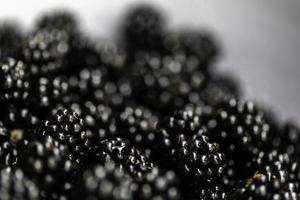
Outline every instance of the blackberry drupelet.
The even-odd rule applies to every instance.
[[[257,199],[260,200],[272,200],[277,199],[290,200],[294,200],[299,199],[299,194],[297,194],[297,190],[298,190],[297,186],[295,184],[286,182],[279,177],[277,177],[271,174],[265,174],[257,173],[251,178],[245,181],[245,182],[241,188],[237,189],[234,193],[231,198],[234,200],[242,200],[240,199],[247,200]]]
[[[158,169],[156,166],[151,172],[146,173],[145,177],[141,180],[135,182],[132,186],[133,191],[134,199],[153,200],[159,199],[170,200],[178,200],[182,199],[182,196],[181,191],[179,187],[178,179],[175,173],[171,170],[166,170],[168,171]]]
[[[145,175],[146,173],[152,171],[155,166],[155,164],[147,157],[141,153],[138,149],[133,146],[130,145],[128,141],[120,138],[113,138],[115,139],[110,139],[104,140],[99,142],[98,146],[99,150],[105,152],[110,155],[115,162],[120,165],[135,179],[142,179]]]
[[[22,170],[18,168],[14,169],[8,167],[0,170],[0,195],[1,199],[6,200],[10,199],[27,200],[36,200],[40,199],[40,192],[38,186],[31,181],[29,177],[25,176]]]
[[[70,154],[70,159],[78,163],[82,163],[84,159],[86,159],[87,150],[89,146],[89,143],[84,125],[83,120],[77,113],[70,111],[66,109],[59,109],[50,115],[47,120],[44,121],[39,129],[36,134],[36,138],[42,138],[48,136],[50,136],[62,143],[62,144],[67,145],[70,150],[71,156]]]
[[[131,189],[132,179],[122,169],[118,167],[112,162],[109,162],[103,165],[96,164],[86,168],[83,173],[79,178],[77,182],[76,186],[71,195],[73,197],[70,199],[80,199],[87,200],[94,199],[117,200],[129,200],[133,199],[132,191]]]

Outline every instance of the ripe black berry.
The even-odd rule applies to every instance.
[[[71,159],[80,164],[86,157],[87,149],[89,144],[86,132],[84,128],[83,120],[77,113],[70,111],[66,109],[59,109],[52,114],[47,120],[45,120],[35,135],[39,138],[50,136],[57,140],[63,144],[67,145],[70,150],[71,155]]]

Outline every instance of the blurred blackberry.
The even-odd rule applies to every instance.
[[[25,151],[22,152],[20,156],[19,167],[23,168],[26,175],[32,179],[39,187],[41,192],[41,196],[45,199],[59,199],[66,198],[66,195],[72,190],[73,184],[74,179],[77,172],[78,168],[77,164],[73,161],[69,160],[72,155],[70,149],[66,146],[55,140],[50,136],[44,136],[46,137],[38,140],[32,140],[28,145]]]
[[[128,12],[123,23],[122,32],[125,43],[129,52],[135,52],[133,51],[140,48],[145,49],[150,49],[157,48],[161,45],[162,39],[162,34],[165,23],[164,22],[164,17],[160,12],[160,11],[153,7],[146,5],[141,5],[134,8]]]
[[[8,57],[15,57],[19,56],[18,53],[21,47],[21,42],[23,38],[23,36],[19,27],[15,24],[7,22],[1,22],[0,25],[0,60],[2,60]]]
[[[239,82],[233,77],[228,75],[219,76],[221,75],[216,75],[211,77],[211,80],[209,80],[205,88],[201,93],[201,99],[208,104],[213,106],[223,101],[225,101],[233,98],[237,98],[241,97],[242,92],[239,86]]]
[[[179,32],[173,32],[164,34],[163,41],[165,51],[171,53],[176,53],[180,52],[184,53],[186,57],[192,59],[198,63],[198,68],[202,71],[207,71],[209,67],[218,57],[220,53],[220,48],[217,43],[213,35],[205,31],[197,30],[186,30]]]
[[[90,68],[85,68],[80,71],[79,77],[75,76],[70,77],[70,86],[74,92],[79,94],[82,99],[87,99],[94,102],[97,104],[99,103],[119,110],[123,109],[125,105],[130,104],[134,101],[131,96],[132,90],[131,85],[128,79],[124,78],[120,79],[116,82],[112,80],[104,66],[102,66],[96,69]]]
[[[33,133],[37,126],[38,126],[39,122],[38,118],[32,115],[29,110],[25,108],[21,109],[8,108],[1,111],[7,114],[2,116],[2,123],[0,120],[0,124],[1,150],[0,157],[1,161],[3,161],[0,165],[11,166],[15,165],[17,162],[19,157],[19,153],[23,151],[27,147],[29,140],[31,140],[34,134]]]
[[[241,188],[237,189],[233,195],[232,194],[232,199],[235,200],[245,199],[247,200],[258,199],[271,200],[277,199],[290,200],[294,200],[299,199],[299,196],[297,192],[298,189],[297,186],[292,183],[285,182],[284,180],[281,180],[281,177],[277,177],[271,174],[266,174],[256,173],[252,178],[245,181],[245,182]]]
[[[13,169],[8,167],[0,170],[0,193],[1,199],[9,199],[30,200],[36,200],[40,199],[40,192],[38,186],[32,182],[29,178],[25,176],[22,170],[17,168]]]
[[[89,140],[88,142],[86,131],[83,123],[83,119],[76,113],[65,109],[59,109],[50,115],[47,120],[45,120],[35,135],[39,138],[42,138],[48,136],[50,136],[62,143],[62,144],[67,145],[70,150],[70,159],[78,163],[82,163],[86,156],[87,150],[89,146]]]
[[[273,142],[274,148],[278,149],[281,153],[287,153],[290,157],[290,158],[297,161],[300,154],[300,148],[298,144],[299,144],[300,140],[300,129],[297,125],[297,124],[291,121],[290,122],[286,122],[280,129]]]
[[[72,33],[78,29],[77,19],[76,18],[74,14],[68,11],[57,10],[55,11],[49,12],[40,16],[36,23],[37,29],[40,30],[57,31],[61,31],[69,33]]]
[[[115,43],[102,42],[101,45],[98,45],[98,52],[100,53],[101,61],[108,71],[110,75],[111,76],[116,80],[122,77],[124,77],[124,73],[126,73],[128,63],[126,62],[127,58],[127,53],[125,47],[124,49],[121,45],[113,44]]]
[[[0,62],[0,105],[1,109],[2,109],[8,106],[16,106],[23,105],[28,102],[30,97],[29,95],[30,83],[28,79],[29,75],[27,66],[21,61],[13,58],[8,58]]]
[[[17,161],[18,151],[10,141],[10,140],[7,129],[6,128],[0,120],[0,136],[1,140],[0,145],[0,168],[2,168],[4,166],[8,166],[15,165]]]
[[[41,30],[37,32],[29,34],[23,43],[22,54],[25,63],[29,65],[31,74],[36,77],[43,76],[51,76],[57,74],[62,71],[65,66],[63,64],[63,59],[69,48],[68,40],[68,36],[57,32],[49,32],[46,30]]]
[[[95,68],[96,69],[101,67],[102,63],[101,57],[101,53],[97,48],[97,47],[94,43],[96,42],[92,40],[87,38],[81,34],[77,34],[72,37],[69,41],[69,49],[65,56],[64,61],[64,65],[68,66],[67,67],[65,73],[68,74],[78,74],[82,68],[87,67]]]
[[[119,115],[117,119],[117,132],[119,137],[126,138],[130,141],[130,143],[138,147],[143,148],[151,148],[154,142],[156,134],[155,129],[155,125],[159,118],[159,116],[154,113],[146,107],[140,106],[127,106]]]
[[[228,179],[238,180],[251,176],[250,171],[247,166],[247,163],[251,161],[259,152],[270,148],[274,136],[270,126],[264,115],[264,112],[259,109],[253,102],[246,102],[233,99],[221,103],[216,106],[210,119],[207,124],[207,127],[203,126],[202,131],[220,145],[220,149],[227,155],[228,160],[227,167],[230,173],[231,178]]]
[[[131,188],[132,179],[121,169],[115,166],[115,164],[110,162],[103,165],[93,165],[85,169],[82,175],[77,182],[76,186],[71,195],[73,197],[70,199],[80,199],[87,200],[94,199],[125,200],[129,200],[133,199]]]
[[[184,51],[187,57],[194,57],[197,61],[201,69],[205,71],[209,69],[207,69],[212,62],[216,60],[220,53],[220,48],[218,44],[212,34],[205,31],[197,30],[186,30],[181,32],[168,35],[167,34],[164,40],[165,48],[172,52]]]
[[[60,103],[68,103],[68,100],[65,99],[70,95],[71,91],[70,90],[70,86],[67,78],[63,76],[56,76],[52,78],[42,77],[39,78],[32,83],[34,83],[32,87],[31,88],[31,98],[33,102],[33,105],[31,105],[31,111],[41,118],[39,119],[45,119],[49,113],[55,106],[56,105]]]
[[[90,67],[97,67],[101,64],[100,53],[96,48],[93,41],[92,41],[82,34],[79,30],[76,18],[72,13],[60,11],[55,11],[57,12],[48,13],[40,18],[40,19],[37,23],[37,29],[34,35],[42,35],[44,39],[48,41],[50,51],[57,62],[52,62],[51,65],[54,64],[59,67],[60,72],[68,75],[77,74],[81,68],[89,66]],[[50,69],[50,67],[43,67],[46,69]]]
[[[170,114],[175,110],[183,108],[186,103],[195,103],[201,100],[200,92],[202,91],[205,86],[208,77],[201,71],[197,70],[198,64],[193,58],[187,58],[184,53],[181,52],[164,56],[157,52],[152,53],[144,52],[140,52],[131,66],[130,72],[132,77],[133,94],[139,102],[143,102],[152,109],[160,111],[164,114]]]
[[[146,173],[152,170],[155,165],[154,163],[153,163],[137,149],[129,144],[129,142],[123,139],[119,138],[114,138],[116,139],[109,139],[101,141],[98,146],[100,151],[103,151],[108,153],[116,163],[121,165],[132,177],[136,179],[140,179],[144,177]]]
[[[154,200],[156,199],[173,200],[177,200],[182,199],[182,196],[181,191],[179,187],[178,179],[176,175],[173,171],[169,170],[167,171],[161,170],[155,167],[152,171],[146,174],[144,179],[135,182],[132,187],[134,192],[133,191],[134,199]]]

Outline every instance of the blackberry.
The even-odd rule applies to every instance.
[[[203,71],[207,71],[209,66],[212,62],[216,60],[220,53],[220,48],[217,44],[213,35],[206,31],[196,30],[188,30],[177,33],[169,33],[164,35],[164,47],[167,51],[172,52],[184,52],[187,57],[193,58],[197,61],[199,68]]]
[[[299,196],[296,191],[297,191],[297,186],[296,186],[292,183],[287,183],[280,178],[275,176],[271,174],[265,174],[257,173],[250,179],[246,180],[244,185],[240,188],[236,190],[236,192],[232,195],[232,199],[236,200],[243,199],[262,199],[266,200],[271,199],[287,199],[291,200],[296,199],[294,200],[299,199]]]
[[[57,77],[49,78],[45,77],[41,77],[34,81],[34,84],[31,89],[31,98],[33,102],[31,106],[31,110],[42,119],[45,119],[53,107],[58,104],[64,102],[68,103],[67,102],[69,101],[65,99],[69,96],[70,92],[70,86],[67,78],[63,76],[55,76]]]
[[[57,31],[61,31],[69,33],[72,33],[78,29],[77,19],[73,13],[67,11],[57,10],[53,12],[49,12],[45,14],[44,14],[37,20],[36,24],[36,28],[39,30]]]
[[[98,50],[100,54],[101,60],[101,61],[111,75],[112,76],[116,79],[122,78],[126,72],[128,66],[126,65],[128,64],[127,59],[128,58],[126,50],[120,45],[108,43],[108,44],[104,42],[104,44],[99,45]]]
[[[231,100],[221,103],[216,106],[210,119],[207,123],[207,127],[203,126],[203,132],[219,144],[221,149],[228,157],[228,161],[227,165],[230,175],[233,179],[237,178],[242,179],[250,176],[250,171],[247,167],[247,163],[261,151],[268,149],[271,145],[274,136],[270,125],[265,117],[263,112],[251,102],[238,101],[232,98]]]
[[[128,13],[125,17],[124,23],[122,29],[124,39],[127,47],[129,51],[131,51],[139,48],[148,49],[158,48],[161,43],[164,24],[164,18],[161,14],[156,8],[146,5],[141,5],[134,8],[130,11]]]
[[[27,148],[22,152],[20,156],[19,167],[23,168],[25,174],[33,180],[39,186],[42,197],[46,199],[59,199],[66,198],[66,195],[71,191],[76,173],[78,170],[78,165],[73,161],[69,158],[72,156],[71,151],[67,145],[63,145],[58,141],[54,140],[51,136],[47,136],[42,139],[33,140],[29,143]]]
[[[44,121],[39,129],[35,135],[39,138],[50,136],[59,141],[63,144],[67,145],[70,150],[71,154],[71,159],[80,164],[86,157],[87,150],[89,145],[89,143],[84,125],[83,120],[77,113],[70,111],[66,109],[59,109],[49,116],[47,120]]]
[[[300,154],[300,148],[298,144],[299,144],[300,138],[300,129],[295,122],[286,122],[280,129],[273,142],[274,146],[274,148],[278,149],[279,151],[283,153],[287,153],[291,158],[292,159],[297,160]]]
[[[85,169],[82,175],[79,179],[76,187],[72,194],[73,198],[71,199],[86,199],[84,200],[93,199],[98,199],[121,200],[126,200],[133,199],[132,191],[131,189],[132,179],[123,170],[115,166],[114,162],[110,162],[103,165],[93,165]]]
[[[22,53],[22,57],[25,63],[30,66],[30,71],[33,77],[45,76],[49,76],[57,74],[62,71],[64,67],[63,63],[63,59],[68,50],[69,46],[68,41],[68,36],[61,34],[58,32],[49,32],[46,30],[40,30],[40,31],[28,35],[23,44]]]
[[[185,54],[180,52],[175,54],[165,55],[155,52],[141,52],[136,57],[135,61],[130,65],[132,69],[128,69],[132,77],[133,94],[137,99],[137,101],[145,103],[149,108],[160,111],[164,114],[167,115],[178,109],[182,109],[184,105],[191,102],[195,103],[201,100],[200,92],[205,88],[207,76],[201,71],[197,69],[198,63],[192,58],[185,57]]]
[[[0,165],[11,166],[15,166],[18,161],[20,151],[21,152],[27,147],[28,143],[32,138],[34,134],[33,133],[39,123],[39,120],[29,112],[27,108],[19,109],[9,108],[2,111],[7,114],[7,115],[2,118],[2,123],[0,120],[0,124],[1,150],[0,157],[1,161],[2,161]]]
[[[217,143],[211,143],[208,137],[203,135],[194,136],[193,139],[186,141],[183,140],[181,143],[182,147],[175,150],[174,154],[176,167],[178,171],[183,177],[187,177],[187,179],[193,179],[198,181],[204,184],[213,184],[216,180],[220,179],[224,170],[225,155],[219,151],[219,147]]]
[[[119,115],[117,119],[117,130],[118,136],[123,138],[127,138],[132,144],[141,148],[151,148],[153,145],[156,137],[155,126],[157,122],[160,117],[154,113],[146,107],[140,106],[127,106]]]
[[[81,98],[90,100],[91,101],[109,106],[118,110],[122,110],[124,105],[130,104],[133,100],[131,96],[132,91],[131,84],[127,78],[119,79],[116,83],[111,76],[110,78],[104,65],[96,69],[90,68],[85,68],[80,71],[79,77],[73,76],[70,79],[70,85],[73,91],[81,96]]]
[[[179,187],[178,179],[175,173],[174,172],[170,170],[166,171],[158,169],[159,168],[155,168],[150,172],[148,172],[145,176],[145,178],[139,181],[135,182],[134,183],[132,187],[134,192],[133,191],[134,199],[154,200],[155,199],[178,200],[183,198],[182,197],[181,191]]]
[[[1,107],[5,108],[5,107],[13,105],[14,106],[20,105],[24,105],[24,102],[30,101],[29,96],[30,83],[28,79],[28,68],[21,60],[17,60],[13,58],[8,58],[3,61],[0,61],[0,99]]]
[[[90,67],[96,69],[98,69],[102,64],[101,54],[94,43],[96,42],[92,40],[91,40],[80,34],[74,34],[69,40],[69,48],[64,58],[64,65],[68,66],[64,72],[66,74],[78,74],[83,67]]]
[[[0,193],[1,199],[10,199],[31,200],[35,200],[40,199],[40,192],[38,186],[32,182],[29,178],[29,177],[25,176],[22,170],[18,168],[14,169],[8,167],[0,170]]]
[[[208,81],[206,86],[202,92],[201,93],[201,100],[207,103],[208,104],[213,106],[223,101],[226,101],[230,99],[237,98],[241,97],[241,90],[240,90],[238,81],[233,77],[224,75],[223,76],[217,75],[219,76],[214,76],[210,78],[212,79]]]
[[[95,103],[91,101],[83,101],[85,102],[75,103],[71,103],[69,106],[71,110],[73,110],[81,116],[85,125],[86,129],[87,137],[92,144],[95,145],[101,140],[111,138],[117,136],[118,134],[117,132],[116,115],[115,111],[111,107],[104,104],[99,103]]]
[[[193,138],[193,136],[197,135],[201,124],[203,123],[202,120],[205,120],[205,117],[197,114],[192,110],[184,110],[182,111],[175,111],[173,115],[166,117],[158,122],[156,128],[156,132],[155,130],[156,136],[154,141],[153,150],[153,156],[160,164],[165,165],[169,165],[172,163],[168,162],[173,155],[174,151],[182,147],[182,143]]]
[[[168,137],[174,141],[176,141],[177,136],[183,135],[189,138],[191,138],[198,133],[198,131],[201,125],[205,119],[204,115],[199,115],[194,112],[191,110],[183,110],[181,111],[176,111],[171,115],[158,122],[158,123],[157,127],[160,133],[170,136]]]
[[[119,138],[114,138],[116,139],[109,139],[101,141],[100,142],[98,146],[100,151],[103,151],[108,153],[116,163],[121,165],[132,177],[136,179],[140,179],[144,177],[147,172],[151,171],[155,165],[154,163],[153,163],[137,149],[129,144],[129,142],[123,139]]]
[[[23,37],[23,36],[20,29],[16,24],[7,22],[5,22],[0,24],[0,60],[6,59],[8,57],[16,57],[20,56],[18,54],[21,48],[21,44]]]

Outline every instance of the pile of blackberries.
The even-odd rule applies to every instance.
[[[74,199],[83,200],[211,200],[293,200],[300,199],[300,130],[295,123],[278,121],[273,113],[268,109],[251,101],[243,101],[238,82],[231,76],[218,74],[212,66],[220,54],[220,49],[214,38],[208,32],[196,30],[173,31],[167,28],[165,17],[155,8],[143,5],[134,8],[126,15],[118,30],[120,33],[116,44],[102,44],[84,35],[72,14],[58,11],[44,15],[37,22],[32,31],[23,34],[15,24],[5,23],[0,24],[0,200],[14,200],[53,199],[62,200]]]

